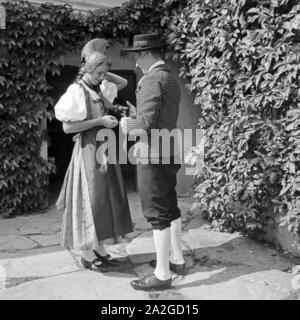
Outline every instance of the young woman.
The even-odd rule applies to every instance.
[[[108,61],[105,55],[99,52],[94,52],[85,58],[78,75],[77,81],[69,86],[66,92],[60,99],[55,107],[55,114],[57,119],[63,122],[64,133],[80,133],[75,136],[75,144],[71,161],[68,168],[57,204],[58,208],[64,208],[62,228],[62,245],[82,252],[81,260],[83,267],[100,271],[107,271],[121,263],[111,258],[105,250],[104,244],[113,244],[118,242],[122,236],[133,231],[127,196],[123,181],[121,170],[119,164],[102,164],[97,161],[96,155],[102,142],[96,141],[97,132],[102,128],[113,128],[119,124],[114,116],[108,115],[108,108],[113,108],[111,103],[103,96],[99,86],[104,79],[115,82],[117,89],[122,88],[126,80],[122,82],[121,78],[108,72]],[[106,158],[105,153],[101,157]]]

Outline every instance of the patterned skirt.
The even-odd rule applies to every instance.
[[[122,236],[133,231],[133,227],[130,214],[127,195],[122,176],[121,167],[117,164],[99,164],[96,158],[97,148],[99,145],[95,138],[95,130],[90,130],[77,135],[72,156],[59,197],[56,204],[59,209],[64,209],[62,224],[62,233],[61,242],[62,246],[79,250],[85,250],[98,249],[99,243],[112,244],[116,244]]]

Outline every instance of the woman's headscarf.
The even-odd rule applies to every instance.
[[[81,55],[81,62],[84,64],[88,56],[90,56],[93,52],[97,52],[104,53],[107,49],[108,45],[108,41],[104,39],[99,38],[95,38],[86,43],[82,50]]]

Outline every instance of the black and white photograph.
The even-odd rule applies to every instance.
[[[98,302],[97,315],[101,318],[169,315],[201,317],[201,300],[300,300],[300,0],[0,0],[0,300],[90,300]]]

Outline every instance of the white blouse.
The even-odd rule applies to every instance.
[[[63,122],[70,122],[81,121],[85,120],[87,116],[87,112],[84,92],[82,88],[79,84],[73,83],[68,88],[58,101],[54,108],[55,114],[56,119]],[[112,103],[117,95],[117,85],[104,79],[100,87],[102,93],[104,97]]]
[[[117,95],[118,89],[117,91],[117,86],[115,83],[107,81],[108,80],[103,80],[100,86],[102,94],[103,94],[106,99],[112,103],[113,103]]]

